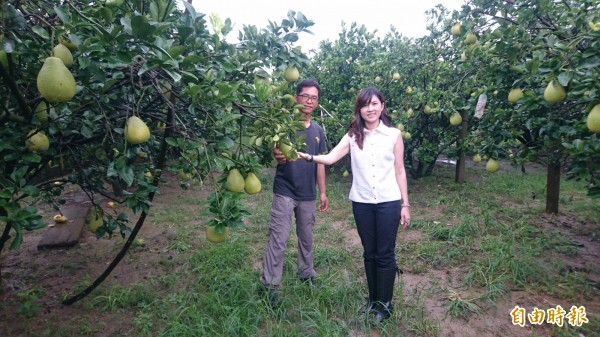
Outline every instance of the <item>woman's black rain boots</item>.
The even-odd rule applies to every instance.
[[[369,295],[367,304],[362,308],[360,312],[365,314],[368,316],[370,312],[377,309],[377,267],[376,263],[372,262],[364,262],[365,271],[367,282]]]
[[[394,269],[377,269],[376,277],[377,303],[376,307],[377,311],[375,312],[373,320],[378,323],[390,317],[393,311],[393,306],[392,301],[396,274],[401,272],[398,267]]]

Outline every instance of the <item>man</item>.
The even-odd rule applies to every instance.
[[[295,215],[298,244],[298,275],[303,282],[312,284],[316,275],[313,262],[313,228],[315,223],[316,203],[316,185],[318,185],[320,196],[320,211],[326,211],[328,207],[328,200],[326,194],[326,183],[325,166],[311,162],[296,160],[287,161],[282,153],[278,148],[274,148],[273,152],[278,163],[273,186],[273,197],[267,245],[263,261],[263,272],[260,280],[262,284],[269,293],[269,299],[272,305],[277,305],[279,301],[276,291],[282,279],[285,250],[292,225],[292,215]],[[297,103],[305,106],[302,110],[305,130],[297,132],[297,136],[305,136],[306,148],[306,153],[317,155],[327,151],[325,135],[323,129],[311,119],[311,114],[318,105],[320,93],[320,86],[316,80],[309,79],[299,82],[294,97]]]

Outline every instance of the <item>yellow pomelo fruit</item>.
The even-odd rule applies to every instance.
[[[105,4],[107,5],[105,6],[121,6],[124,2],[124,0],[106,0]]]
[[[127,141],[132,144],[138,144],[146,142],[150,136],[150,131],[146,124],[137,116],[133,116],[128,119],[125,128],[125,136]]]
[[[557,81],[554,80],[550,81],[544,92],[544,98],[547,102],[554,103],[558,103],[563,101],[566,97],[566,93],[565,88]]]
[[[77,46],[66,37],[59,35],[58,39],[60,44],[62,44],[67,47],[70,51],[73,51],[77,49]]]
[[[491,173],[495,173],[496,172],[500,169],[500,165],[498,161],[494,159],[489,159],[486,165],[486,170]]]
[[[408,86],[406,90],[405,89],[406,94],[412,94],[413,92],[413,88],[410,86]]]
[[[251,194],[255,194],[261,191],[261,183],[257,176],[253,173],[252,172],[247,175],[247,176],[245,180],[245,189],[246,193]]]
[[[240,192],[244,191],[245,185],[245,181],[238,169],[232,169],[229,173],[226,180],[227,182],[227,189],[232,192]]]
[[[70,67],[73,63],[73,57],[71,52],[68,47],[64,45],[59,43],[53,49],[53,56],[58,57],[63,62],[66,67]]]
[[[381,81],[381,77],[380,76],[376,76],[375,81],[375,83],[379,83]]]
[[[164,134],[166,127],[166,123],[165,123],[161,121],[160,120],[157,124],[157,130],[159,134]]]
[[[96,233],[97,229],[103,225],[103,213],[102,208],[98,207],[94,207],[96,208],[91,209],[86,220],[87,220],[88,226],[88,230],[93,233]]]
[[[424,113],[426,114],[430,114],[433,113],[433,110],[429,105],[425,105],[424,109]]]
[[[461,34],[461,23],[457,22],[451,28],[451,33],[453,36],[457,36]]]
[[[406,112],[407,117],[409,117],[410,118],[413,114],[414,112],[412,108],[409,108]]]
[[[412,137],[410,132],[403,132],[402,135],[403,139],[408,140],[410,140]]]
[[[189,173],[184,172],[186,171],[180,170],[178,173],[178,177],[183,181],[188,181],[192,179],[192,175]]]
[[[291,159],[292,151],[292,146],[282,141],[280,141],[278,145],[278,147],[283,154],[287,159]]]
[[[401,76],[398,72],[395,72],[392,77],[393,80],[400,80]]]
[[[35,108],[35,112],[40,122],[45,123],[48,121],[48,107],[45,101],[42,100]]]
[[[26,143],[30,151],[37,152],[44,152],[48,150],[49,146],[49,140],[47,136],[41,131],[39,131],[33,135],[31,134],[35,131],[31,131],[30,133],[29,131],[28,137],[26,141]]]
[[[285,70],[283,75],[284,79],[288,82],[294,82],[298,80],[299,76],[299,71],[296,67],[292,66],[288,66]]]
[[[462,122],[462,118],[459,112],[454,112],[450,118],[450,124],[453,126],[457,126],[461,124]]]
[[[57,57],[47,57],[37,77],[37,87],[41,95],[49,102],[64,102],[70,100],[76,93],[76,83],[74,78],[61,59]]]
[[[600,104],[596,104],[592,109],[587,117],[587,121],[586,122],[588,129],[592,132],[596,133],[600,133]]]
[[[212,243],[220,243],[226,240],[229,235],[230,235],[231,231],[228,227],[222,227],[218,229],[214,226],[207,226],[205,232],[207,240]]]
[[[404,125],[402,123],[398,123],[396,126],[396,129],[397,127],[400,131],[404,131]]]
[[[480,155],[479,154],[475,154],[472,159],[475,163],[477,163],[481,162],[482,159]]]
[[[349,176],[349,172],[346,170],[345,170],[342,175],[344,176],[342,177],[348,177]]]
[[[523,91],[519,88],[514,88],[510,90],[508,97],[508,101],[511,103],[516,103],[519,99],[523,97]]]
[[[68,221],[68,217],[67,217],[63,215],[58,214],[53,216],[53,220],[57,223],[66,223]]]
[[[474,44],[477,40],[476,36],[472,33],[468,33],[465,38],[464,42],[468,45]]]

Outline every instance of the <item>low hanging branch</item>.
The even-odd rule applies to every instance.
[[[121,250],[102,274],[90,285],[85,289],[76,295],[69,298],[63,301],[62,304],[66,305],[70,305],[82,299],[88,295],[106,279],[123,258],[131,245],[134,241],[139,231],[143,225],[147,214],[144,210],[142,212],[135,226]],[[169,104],[167,119],[167,126],[161,145],[161,149],[157,165],[159,169],[158,174],[154,175],[153,185],[158,186],[162,172],[165,166],[168,146],[166,139],[171,136],[173,128],[174,114],[174,102],[175,98],[172,94],[170,99],[172,104]],[[149,201],[152,201],[155,195],[154,191],[149,194]]]

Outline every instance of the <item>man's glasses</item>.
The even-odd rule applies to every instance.
[[[312,101],[317,102],[319,98],[316,96],[310,96],[306,94],[301,94],[297,96],[303,101]]]

